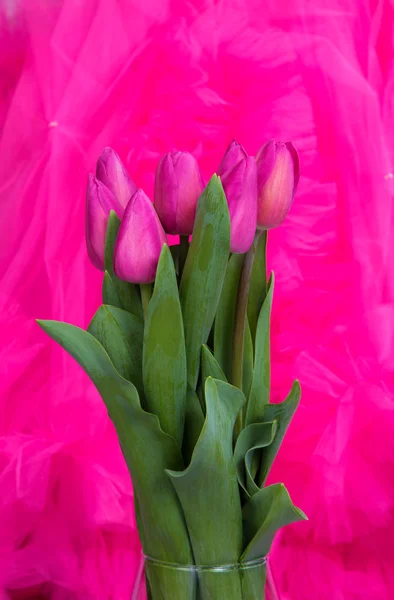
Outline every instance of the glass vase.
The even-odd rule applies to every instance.
[[[131,600],[279,600],[269,568],[267,583],[267,558],[262,558],[241,564],[214,566],[182,565],[168,563],[152,559],[148,557],[142,557]]]

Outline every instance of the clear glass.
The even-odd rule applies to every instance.
[[[148,557],[142,557],[139,570],[131,600],[280,600],[276,590],[271,571],[265,557],[242,564],[215,566],[177,565],[154,560]]]

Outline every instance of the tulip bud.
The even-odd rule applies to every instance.
[[[125,210],[123,218],[120,226],[114,251],[114,272],[120,279],[139,284],[150,283],[154,281],[158,262],[163,244],[167,242],[165,233],[151,201],[142,190],[138,189],[132,197]]]
[[[125,208],[132,195],[136,192],[137,187],[131,179],[126,169],[118,155],[112,148],[106,146],[97,162],[96,169],[96,177],[107,186],[115,196],[123,208]]]
[[[104,255],[106,231],[110,210],[114,210],[120,218],[123,213],[123,209],[111,191],[100,181],[90,173],[88,179],[86,198],[86,241],[88,254],[93,264],[99,269],[104,270]]]
[[[243,147],[234,140],[227,149],[218,170],[226,196],[229,208],[231,227],[231,252],[238,253],[246,253],[252,245],[256,230],[257,206],[257,171],[255,159],[248,156]]]
[[[155,180],[155,195],[154,199],[155,207],[166,232],[170,234],[190,235],[193,230],[197,201],[203,190],[203,182],[198,164],[195,158],[188,152],[173,151],[165,155],[158,164]]]
[[[299,179],[299,159],[297,151],[291,142],[277,142],[270,140],[261,148],[256,157],[258,176],[258,206],[257,225],[259,229],[267,229],[279,226],[284,220],[291,207]]]

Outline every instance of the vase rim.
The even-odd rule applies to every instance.
[[[198,571],[225,572],[229,571],[250,569],[261,566],[266,564],[268,557],[266,556],[243,562],[223,564],[221,565],[204,565],[172,563],[153,558],[147,555],[144,555],[144,560],[151,563],[165,568],[177,570],[194,571]]]

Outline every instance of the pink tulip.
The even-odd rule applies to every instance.
[[[106,231],[110,210],[114,210],[120,218],[123,213],[123,209],[111,191],[100,181],[90,173],[88,179],[86,198],[86,241],[88,254],[93,264],[99,269],[104,270],[104,254]]]
[[[106,146],[97,162],[96,169],[96,177],[107,186],[115,196],[123,208],[125,208],[131,197],[136,192],[137,187],[131,179],[126,169],[118,155],[112,148]]]
[[[279,226],[284,220],[291,207],[298,184],[300,170],[298,153],[292,143],[277,142],[270,140],[261,148],[256,157],[258,173],[258,206],[257,225],[259,229],[269,229]]]
[[[151,201],[142,190],[138,189],[128,203],[122,220],[114,250],[114,272],[120,279],[139,284],[154,282],[158,262],[163,244],[167,242],[165,233]]]
[[[231,253],[246,253],[252,245],[256,230],[257,206],[257,172],[255,159],[248,156],[243,147],[234,140],[227,149],[218,170],[226,196],[229,208],[231,227]]]
[[[156,171],[155,184],[155,194],[154,199],[155,207],[166,232],[170,234],[190,235],[192,234],[198,199],[203,190],[203,182],[198,164],[195,158],[188,152],[173,151],[166,154],[159,163]]]

